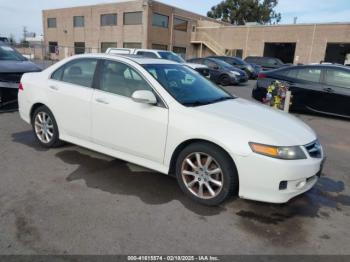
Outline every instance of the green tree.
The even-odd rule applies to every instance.
[[[243,25],[248,22],[256,22],[262,24],[273,24],[278,23],[281,19],[281,14],[274,10],[278,3],[278,0],[225,0],[217,5],[213,6],[207,14],[207,16],[212,18],[219,19],[222,21],[237,25]]]

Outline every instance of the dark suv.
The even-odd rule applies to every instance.
[[[259,71],[256,70],[252,64],[246,62],[240,58],[236,57],[224,56],[211,56],[208,58],[215,58],[223,61],[246,72],[250,79],[256,79],[258,75]]]
[[[269,70],[276,69],[287,66],[289,65],[283,63],[280,59],[271,57],[263,57],[253,56],[249,56],[244,59],[245,62],[250,63],[256,64],[262,67],[263,70]]]

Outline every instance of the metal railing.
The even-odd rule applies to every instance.
[[[226,49],[222,46],[214,39],[205,32],[201,31],[197,31],[197,32],[192,33],[191,42],[194,43],[201,43],[208,47],[210,49],[217,55],[225,55],[226,53]]]

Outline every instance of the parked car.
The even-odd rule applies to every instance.
[[[199,73],[203,76],[208,78],[209,80],[210,78],[210,70],[207,66],[199,64],[190,63],[186,63],[183,65],[189,66],[187,67],[191,68]]]
[[[173,61],[180,63],[186,63],[186,62],[182,57],[178,55],[173,52],[164,50],[146,49],[142,49],[122,48],[109,48],[106,50],[106,54],[124,54],[137,55],[149,58],[156,58],[165,59]]]
[[[0,41],[0,111],[5,111],[17,109],[18,105],[17,102],[18,86],[23,73],[28,72],[37,72],[42,70],[38,66],[29,61],[13,48],[6,44]]]
[[[180,56],[173,52],[169,51],[162,50],[148,49],[143,49],[121,48],[108,48],[106,52],[106,54],[123,55],[136,55],[149,58],[153,58],[164,59],[184,64],[195,70],[204,76],[208,77],[210,74],[208,71],[208,67],[203,65],[201,66],[197,64],[193,63],[192,64],[188,63]]]
[[[246,62],[240,58],[236,57],[222,56],[211,56],[208,58],[213,58],[221,60],[229,64],[246,72],[249,78],[252,79],[257,79],[258,73],[262,70],[256,71],[256,70],[252,65]]]
[[[210,79],[214,82],[221,85],[225,86],[232,85],[236,85],[242,83],[244,83],[248,81],[248,76],[244,71],[237,68],[221,60],[213,58],[194,58],[187,61],[191,63],[203,64],[209,67],[210,71]]]
[[[291,110],[298,111],[306,111],[350,118],[350,68],[340,65],[333,65],[319,64],[315,65],[296,66],[265,72],[260,74],[257,83],[257,87],[254,89],[252,94],[254,98],[260,101],[266,96],[267,88],[273,81],[277,80],[286,82],[293,94]]]
[[[262,70],[268,70],[277,69],[283,67],[289,66],[288,64],[284,64],[280,59],[271,57],[263,57],[253,56],[249,56],[245,58],[244,61],[248,63],[252,63],[261,66]]]
[[[233,96],[184,65],[167,60],[128,57],[97,54],[87,54],[68,58],[39,73],[28,73],[22,77],[19,95],[19,110],[21,118],[32,125],[34,134],[39,144],[44,147],[56,147],[66,141],[167,174],[174,174],[182,190],[191,198],[205,205],[217,205],[237,193],[243,198],[276,203],[282,203],[312,188],[315,184],[322,169],[323,151],[313,130],[301,121],[287,114]]]

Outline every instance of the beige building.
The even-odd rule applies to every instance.
[[[205,20],[205,25],[213,26],[222,24],[215,20],[187,11],[154,1],[143,0],[142,0],[115,3],[50,10],[43,10],[43,19],[45,42],[52,56],[65,57],[76,53],[89,52],[103,52],[109,47],[148,48],[172,50],[184,56],[188,57],[193,53],[191,41],[191,33],[195,28],[200,20]]]
[[[147,0],[137,0],[124,2],[50,10],[43,10],[44,38],[45,44],[50,47],[48,50],[52,58],[61,58],[78,53],[89,52],[103,52],[109,47],[147,48],[172,50],[188,58],[204,56],[214,54],[220,55],[255,56],[272,56],[281,58],[285,63],[314,63],[322,61],[345,63],[346,57],[350,58],[350,23],[315,24],[275,25],[259,25],[233,26],[187,11],[155,1]]]
[[[350,54],[350,23],[334,23],[330,24],[304,24],[282,25],[269,25],[225,26],[201,26],[197,27],[196,32],[192,34],[191,42],[195,47],[193,56],[204,56],[215,53],[218,54],[229,54],[238,55],[243,57],[252,56],[267,56],[278,57],[287,63],[316,63],[322,61],[344,63],[347,55]]]

